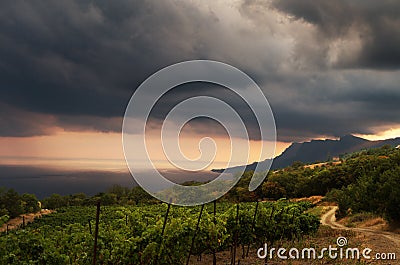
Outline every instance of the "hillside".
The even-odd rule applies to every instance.
[[[284,168],[293,164],[293,162],[298,161],[305,163],[314,163],[318,161],[326,161],[339,156],[367,149],[376,148],[381,147],[385,145],[396,146],[400,145],[400,137],[391,139],[375,141],[371,141],[351,135],[341,136],[338,140],[333,140],[329,139],[325,140],[312,140],[308,142],[298,143],[297,142],[293,143],[280,155],[275,158],[270,169],[277,169]],[[255,162],[246,166],[246,171],[255,170],[258,162]],[[237,172],[239,167],[233,167],[228,169],[228,172]],[[214,169],[213,172],[222,172],[224,169]],[[260,163],[270,163],[269,159],[259,162]]]

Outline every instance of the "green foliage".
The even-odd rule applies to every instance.
[[[286,192],[284,188],[278,183],[270,181],[267,181],[263,183],[261,189],[262,189],[262,193],[264,197],[277,200],[286,196]]]
[[[101,210],[98,243],[98,264],[157,264],[177,264],[184,264],[194,235],[198,218],[200,207],[187,207],[171,206],[164,236],[161,235],[167,205],[162,204],[139,206],[102,206]],[[317,217],[304,213],[311,206],[306,203],[290,203],[286,201],[281,201],[274,203],[259,203],[257,216],[254,229],[252,225],[256,203],[240,203],[238,222],[236,221],[237,205],[229,203],[218,203],[216,216],[214,217],[212,203],[205,206],[194,244],[193,256],[229,248],[237,237],[237,243],[242,245],[253,244],[257,245],[266,242],[273,242],[278,239],[295,239],[314,232],[318,229],[319,221]],[[95,207],[74,207],[61,208],[55,213],[43,217],[28,225],[22,230],[14,230],[0,237],[0,264],[91,264],[93,253],[93,236],[95,213]],[[89,222],[91,223],[92,231],[90,229]]]
[[[36,212],[40,210],[39,203],[35,195],[27,194],[19,195],[15,190],[11,189],[6,190],[2,189],[0,191],[0,216],[7,215],[12,218],[16,217],[24,213]]]
[[[123,187],[118,185],[114,185],[106,192],[102,192],[95,195],[91,197],[86,196],[84,193],[78,193],[76,194],[63,196],[58,194],[53,194],[49,197],[42,200],[42,208],[54,209],[58,209],[63,207],[72,206],[87,206],[95,204],[98,201],[100,201],[102,205],[136,205],[144,203],[149,204],[156,203],[155,199],[140,187],[139,186],[131,188]]]
[[[22,201],[23,210],[25,213],[29,213],[36,212],[40,211],[40,209],[38,201],[35,195],[31,194],[23,194],[20,198]]]
[[[375,149],[367,150],[349,155],[340,164],[329,163],[315,167],[305,166],[300,163],[295,163],[291,166],[287,168],[268,173],[267,179],[261,188],[256,193],[259,199],[264,198],[269,198],[278,199],[280,196],[290,198],[307,197],[317,195],[323,196],[331,192],[338,192],[333,190],[339,190],[355,184],[360,185],[359,179],[366,175],[378,178],[385,177],[386,171],[395,170],[390,174],[400,175],[395,169],[400,162],[400,150],[389,146],[386,146]],[[387,181],[390,179],[395,182],[394,176],[390,177],[386,175]],[[371,185],[375,185],[376,180],[372,179]],[[388,191],[382,193],[383,199]],[[368,181],[364,178],[365,186]],[[277,186],[281,190],[279,193]],[[389,183],[385,185],[388,188]],[[375,189],[378,187],[369,187]],[[341,198],[343,201],[347,198]],[[361,193],[361,190],[356,191]]]
[[[352,170],[351,175],[355,180],[350,184],[339,189],[333,190],[327,195],[328,199],[338,202],[339,208],[339,215],[343,216],[349,213],[372,212],[383,216],[390,221],[400,221],[400,150],[385,146],[379,149],[366,151],[350,156],[346,162]]]
[[[10,217],[7,215],[3,215],[1,216],[0,217],[0,226],[1,226],[8,221]]]

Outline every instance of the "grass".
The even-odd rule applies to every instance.
[[[316,206],[312,208],[311,207],[308,211],[307,209],[307,213],[310,213],[316,216],[320,217],[327,212],[330,208],[331,207],[325,206]]]
[[[368,227],[380,225],[384,226],[387,225],[386,221],[381,217],[375,214],[368,212],[361,212],[363,213],[358,213],[350,215],[342,219],[340,222],[341,223],[348,227]]]

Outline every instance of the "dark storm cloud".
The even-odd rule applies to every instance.
[[[17,106],[22,106],[28,110],[55,114],[113,116],[122,116],[124,108],[134,89],[148,76],[162,67],[185,59],[187,53],[183,44],[175,43],[179,38],[178,34],[185,30],[179,22],[183,22],[174,11],[174,5],[156,1],[141,2],[123,1],[116,3],[105,1],[92,2],[88,1],[44,1],[40,4],[22,1],[2,3],[0,18],[0,58],[1,100]],[[167,25],[177,31],[165,29]]]
[[[204,42],[213,40],[217,49],[224,50],[229,38],[220,40],[214,36],[224,36],[218,27],[210,27],[211,24],[218,25],[218,20],[212,12],[201,13],[198,8],[184,2],[144,1],[122,1],[118,2],[100,1],[44,1],[40,3],[15,1],[2,4],[0,11],[0,101],[24,110],[19,112],[14,111],[0,131],[1,136],[24,136],[46,134],[46,126],[56,126],[71,129],[84,127],[104,131],[120,131],[121,127],[119,122],[98,123],[102,119],[122,118],[127,103],[135,88],[151,74],[165,66],[184,60],[213,58],[212,49],[208,49]],[[36,113],[45,119],[47,114],[53,115],[49,121],[24,122],[30,116],[29,112]],[[10,111],[2,108],[3,117]],[[213,51],[218,56],[218,51]]]
[[[283,141],[301,141],[318,136],[342,136],[350,133],[357,134],[374,134],[383,129],[394,128],[400,124],[400,118],[398,114],[400,110],[399,72],[384,72],[356,71],[338,71],[333,74],[328,72],[313,75],[303,74],[298,74],[290,79],[277,83],[268,94],[275,115],[279,137]]]
[[[122,1],[117,4],[106,1],[98,1],[94,4],[89,1],[45,1],[38,3],[19,1],[10,1],[2,4],[0,11],[0,101],[24,110],[10,112],[9,108],[1,107],[2,127],[0,131],[1,136],[25,136],[45,134],[47,126],[76,127],[89,123],[96,124],[96,116],[105,118],[122,117],[126,105],[134,89],[149,75],[160,68],[176,61],[184,60],[184,54],[178,56],[174,50],[181,47],[171,44],[177,36],[170,35],[174,31],[165,31],[165,24],[179,29],[179,20],[173,13],[173,8],[166,4],[156,2]],[[112,126],[103,122],[97,125],[101,131],[120,131],[120,123]],[[40,120],[32,120],[29,111],[43,115]],[[47,113],[64,116],[45,121]]]
[[[244,100],[238,95],[227,88],[215,84],[198,82],[191,83],[185,84],[176,87],[164,95],[154,107],[150,116],[150,118],[153,122],[153,126],[158,121],[163,121],[168,113],[178,104],[183,101],[198,96],[207,96],[219,99],[230,105],[238,114],[241,118],[248,131],[249,137],[256,140],[260,139],[260,131],[258,128],[258,123],[254,114]],[[190,122],[192,128],[195,128],[195,132],[202,134],[206,134],[207,132],[212,135],[225,135],[226,131],[222,127],[212,128],[215,126],[216,122],[206,118],[196,118]],[[203,109],[209,108],[206,104],[203,107],[195,112],[201,115]],[[158,123],[158,127],[161,128],[162,123]]]
[[[122,117],[106,117],[82,115],[70,116],[72,115],[56,115],[31,112],[5,104],[0,103],[0,135],[4,137],[23,137],[49,135],[54,134],[57,130],[61,128],[67,131],[87,131],[114,132],[120,130],[122,123]]]
[[[26,136],[52,134],[57,127],[72,131],[89,130],[108,132],[119,132],[124,111],[131,95],[139,84],[156,71],[173,63],[193,59],[214,59],[231,64],[253,77],[265,93],[275,114],[279,140],[290,141],[322,136],[336,136],[351,133],[375,133],[378,128],[399,125],[399,74],[396,70],[400,65],[400,28],[398,16],[400,5],[397,1],[297,1],[291,0],[267,2],[254,0],[237,3],[216,1],[211,4],[204,1],[50,1],[36,3],[28,1],[14,1],[2,2],[0,11],[0,136]],[[198,95],[213,95],[234,104],[246,122],[252,139],[258,139],[257,124],[246,106],[242,106],[239,100],[222,89],[207,85],[199,85],[176,91],[159,103],[152,114],[156,124],[175,103],[188,97]],[[199,120],[191,127],[201,134],[208,131],[209,121]]]
[[[6,104],[5,104],[0,101],[0,136],[7,137],[25,137],[32,136],[49,135],[54,133],[54,126],[56,119],[54,116],[50,115],[24,111],[25,110]]]
[[[333,41],[346,41],[346,39],[358,39],[361,43],[359,54],[350,60],[344,56],[337,62],[337,67],[356,67],[386,69],[398,69],[400,66],[400,20],[399,16],[400,8],[400,2],[389,0],[378,1],[368,0],[360,0],[346,1],[344,0],[332,1],[327,0],[317,1],[308,0],[302,1],[291,0],[285,1],[274,0],[273,6],[282,11],[291,15],[295,18],[312,24],[317,26],[320,34],[320,38],[325,41],[325,45],[332,44]],[[355,44],[350,41],[350,46]],[[324,46],[324,41],[320,43]]]

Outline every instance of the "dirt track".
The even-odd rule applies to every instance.
[[[21,215],[18,217],[11,219],[0,227],[0,232],[4,232],[7,231],[7,227],[8,225],[8,230],[16,229],[20,227],[23,223],[25,220],[25,224],[27,224],[34,221],[34,219],[42,216],[43,215],[49,214],[53,212],[52,210],[46,210],[48,209],[44,210],[39,211],[41,212],[25,214]]]
[[[339,208],[336,206],[332,206],[331,209],[321,216],[321,223],[330,227],[336,230],[346,230],[353,231],[357,233],[359,238],[361,238],[363,242],[363,245],[367,246],[373,249],[374,251],[382,253],[387,253],[391,252],[396,253],[397,260],[392,260],[391,263],[384,263],[387,264],[400,264],[399,256],[400,254],[399,250],[400,248],[400,234],[398,234],[386,231],[383,231],[371,228],[347,227],[341,224],[336,222],[335,212]]]
[[[395,243],[399,248],[400,250],[400,235],[395,233],[367,228],[352,228],[344,226],[343,225],[336,222],[336,220],[335,213],[338,208],[337,206],[332,206],[332,208],[326,213],[321,217],[321,222],[323,225],[327,225],[331,227],[333,229],[339,229],[356,231],[357,232],[368,233],[385,237]]]

